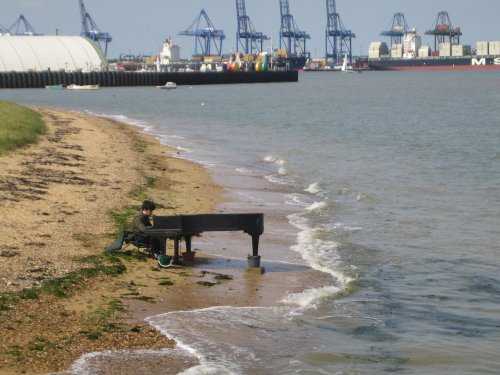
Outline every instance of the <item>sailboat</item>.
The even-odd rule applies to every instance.
[[[347,53],[346,53],[343,60],[343,64],[341,68],[341,72],[349,73],[353,73],[355,71],[353,71],[351,67],[351,69],[347,69]]]

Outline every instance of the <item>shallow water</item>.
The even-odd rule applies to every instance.
[[[368,72],[363,74],[301,73],[299,83],[286,84],[180,87],[176,91],[160,92],[151,88],[123,88],[103,89],[93,93],[37,90],[0,90],[0,99],[102,114],[142,126],[169,144],[180,148],[180,156],[205,164],[217,181],[227,186],[232,201],[220,209],[264,210],[275,224],[265,229],[274,235],[280,259],[304,263],[331,275],[331,285],[294,294],[268,308],[225,307],[153,317],[150,322],[181,342],[184,349],[200,358],[202,365],[186,373],[297,374],[494,374],[500,372],[497,352],[500,345],[500,286],[498,273],[500,244],[500,122],[498,115],[500,96],[497,72],[419,72],[397,73]],[[187,314],[197,314],[204,326],[188,331],[175,329]],[[201,343],[195,329],[207,331]],[[279,235],[292,239],[280,242]]]

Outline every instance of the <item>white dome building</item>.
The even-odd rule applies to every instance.
[[[68,72],[81,71],[85,72],[96,71],[102,71],[108,64],[103,52],[98,43],[94,42],[90,39],[78,36],[21,36],[6,34],[0,34],[0,72],[29,72],[52,71],[64,71]]]

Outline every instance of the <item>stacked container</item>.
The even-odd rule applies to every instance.
[[[467,56],[471,55],[471,46],[469,45],[453,45],[452,48],[452,56]]]
[[[451,55],[451,44],[449,43],[440,43],[439,46],[439,56],[450,57]]]
[[[427,45],[422,45],[418,50],[418,56],[421,57],[429,57],[431,53],[431,50],[429,46]]]
[[[489,42],[487,41],[478,41],[477,44],[477,55],[481,56],[485,56],[489,55]]]
[[[402,58],[403,56],[403,44],[393,44],[391,48],[390,56],[393,58]]]
[[[385,42],[371,42],[369,46],[368,57],[371,58],[379,58],[384,55],[386,55],[389,53],[387,45]]]
[[[489,44],[489,55],[497,56],[500,55],[500,41],[490,41]]]

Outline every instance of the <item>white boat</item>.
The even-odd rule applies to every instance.
[[[72,90],[97,90],[99,87],[99,85],[78,85],[72,84],[68,86],[67,85],[67,89]]]
[[[170,90],[172,89],[176,89],[177,86],[176,83],[172,82],[167,82],[165,85],[161,86],[156,86],[157,88]]]
[[[346,53],[343,60],[343,64],[341,68],[341,71],[347,73],[353,73],[352,67],[350,67],[350,70],[347,66],[347,57],[348,57],[347,53]]]

